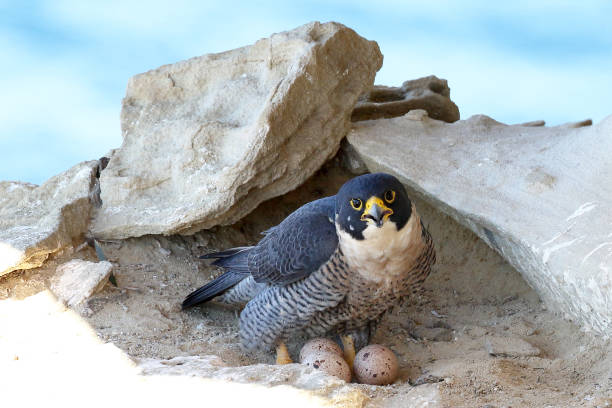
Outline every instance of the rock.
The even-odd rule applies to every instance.
[[[528,127],[538,127],[546,125],[544,120],[536,120],[534,121],[525,122],[518,125]]]
[[[351,145],[344,138],[341,143],[341,148],[338,156],[340,164],[343,168],[347,170],[354,175],[361,175],[367,173],[368,171],[367,167],[359,155]]]
[[[435,328],[430,328],[422,326],[418,326],[410,331],[410,334],[417,339],[421,339],[439,342],[449,342],[453,340],[453,331],[446,328],[439,327]]]
[[[468,325],[464,327],[465,332],[474,338],[479,338],[485,336],[489,331],[485,328],[480,326]]]
[[[413,381],[409,381],[412,386],[418,386],[426,384],[433,384],[441,382],[445,381],[443,380],[445,379],[428,373],[424,373],[417,378]]]
[[[51,288],[52,292],[62,301],[69,306],[73,307],[79,305],[93,294],[102,289],[108,280],[113,267],[111,263],[107,261],[97,262],[91,262],[78,259],[74,259],[57,267]]]
[[[122,403],[131,406],[189,406],[200,401],[204,406],[217,401],[228,407],[251,406],[274,408],[284,408],[290,400],[291,407],[363,407],[369,398],[363,391],[334,378],[297,364],[284,368],[272,366],[223,367],[218,358],[208,359],[208,364],[201,364],[226,373],[205,378],[188,361],[191,357],[179,357],[174,360],[161,360],[158,364],[159,370],[141,375],[143,370],[134,363],[131,358],[111,342],[103,342],[89,324],[70,309],[66,309],[47,290],[21,300],[7,299],[0,302],[0,367],[0,380],[4,405],[19,401],[18,406],[74,406],[78,404],[66,401],[89,401],[86,405],[105,406],[109,403],[92,401],[92,396],[97,395],[104,389],[111,395],[120,396]],[[292,372],[313,389],[297,389],[290,386]],[[249,384],[251,377],[256,384]],[[31,384],[36,384],[35,393]]]
[[[511,337],[496,337],[490,336],[485,339],[485,347],[488,353],[493,356],[504,357],[521,357],[538,356],[542,352],[538,348],[519,338]]]
[[[97,181],[96,177],[97,161],[81,163],[62,173],[53,177],[40,186],[27,183],[4,181],[0,182],[0,276],[15,270],[40,267],[49,255],[72,245],[72,241],[83,234],[87,230],[92,206],[92,197]]]
[[[578,128],[582,127],[591,126],[593,124],[591,119],[586,119],[581,121],[575,122],[571,122],[561,125],[562,127],[569,128]]]
[[[374,86],[372,90],[360,97],[353,112],[351,120],[356,121],[368,120],[401,116],[412,110],[419,109],[426,110],[431,118],[451,123],[459,120],[460,114],[457,105],[450,98],[450,89],[446,80],[440,79],[435,76],[430,76],[404,82],[401,87]]]
[[[538,332],[536,326],[535,328],[533,323],[527,320],[523,319],[518,319],[514,321],[509,326],[509,330],[511,333],[520,337],[532,336]]]
[[[264,364],[236,367],[229,367],[219,356],[206,355],[204,356],[183,356],[165,360],[147,358],[139,360],[138,364],[144,375],[184,375],[220,379],[234,382],[253,383],[270,386],[282,384],[290,384],[299,388],[311,390],[342,386],[345,382],[333,376],[300,364],[272,365]]]
[[[315,22],[260,40],[253,45],[217,54],[210,54],[169,65],[130,78],[121,116],[124,143],[113,155],[101,175],[102,205],[93,225],[95,236],[103,238],[123,238],[148,234],[187,234],[218,225],[233,224],[265,200],[286,193],[301,184],[337,152],[341,140],[350,128],[350,115],[359,95],[371,88],[376,71],[381,67],[382,57],[377,44],[361,37],[352,30],[338,23],[319,24]]]
[[[368,398],[360,389],[351,385],[340,379],[302,364],[271,365],[263,364],[235,367],[228,367],[218,356],[183,356],[165,360],[147,358],[139,360],[138,364],[143,374],[147,376],[156,375],[166,376],[170,375],[208,378],[233,383],[247,383],[270,387],[282,385],[288,385],[311,392],[317,396],[326,398],[336,403],[340,406],[361,406]]]
[[[387,171],[402,180],[413,194],[422,198],[473,231],[514,266],[549,306],[566,313],[582,325],[604,336],[612,333],[612,193],[612,162],[609,158],[612,151],[612,115],[595,126],[572,128],[563,127],[508,126],[485,116],[476,116],[450,125],[427,117],[424,111],[413,111],[403,117],[356,123],[347,139],[372,171]]]

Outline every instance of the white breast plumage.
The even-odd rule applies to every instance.
[[[395,222],[387,221],[379,228],[374,225],[369,225],[363,232],[364,240],[356,240],[348,233],[343,231],[337,227],[340,248],[343,252],[349,267],[368,280],[378,282],[387,281],[392,282],[402,275],[408,272],[414,264],[414,262],[424,248],[424,244],[421,238],[421,229],[420,218],[412,205],[412,216],[401,230],[397,230]]]

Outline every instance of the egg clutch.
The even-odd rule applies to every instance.
[[[300,362],[315,369],[320,370],[348,382],[352,379],[352,371],[354,372],[355,380],[359,383],[373,385],[387,385],[392,383],[398,378],[399,366],[397,358],[393,351],[386,347],[378,344],[371,344],[361,349],[355,357],[352,369],[343,357],[343,351],[337,343],[327,338],[316,338],[307,342],[300,351]]]

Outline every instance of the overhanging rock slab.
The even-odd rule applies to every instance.
[[[512,264],[538,292],[545,302],[575,319],[585,327],[608,337],[612,331],[612,159],[612,115],[593,126],[573,128],[566,126],[551,127],[509,126],[485,116],[476,116],[451,124],[431,119],[422,111],[413,111],[403,117],[355,123],[347,139],[372,171],[384,171],[396,175],[414,192],[473,231]]]
[[[341,140],[350,129],[350,116],[358,97],[372,86],[375,74],[383,62],[377,43],[362,38],[349,28],[337,23],[310,23],[290,31],[275,34],[252,45],[218,54],[210,54],[169,65],[130,78],[121,113],[123,144],[114,154],[101,176],[101,196],[103,204],[92,225],[95,236],[103,238],[123,238],[148,234],[187,234],[218,225],[232,224],[254,209],[262,202],[296,188],[337,152]]]

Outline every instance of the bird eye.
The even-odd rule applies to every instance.
[[[360,210],[362,207],[362,202],[360,199],[354,198],[350,200],[350,203],[353,209],[358,210]]]
[[[385,200],[389,203],[393,203],[395,199],[396,194],[394,190],[389,190],[385,192],[384,196]]]

